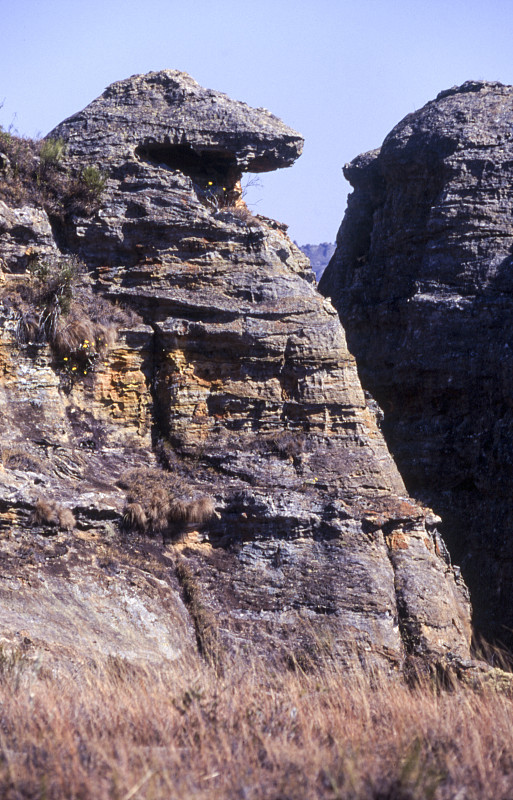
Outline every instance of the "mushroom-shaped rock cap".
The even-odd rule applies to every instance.
[[[291,165],[302,152],[303,138],[265,109],[254,109],[242,102],[232,100],[223,93],[203,88],[185,72],[164,70],[136,76],[111,84],[102,95],[84,109],[58,125],[48,136],[66,140],[68,154],[99,162],[106,160],[118,162],[137,155],[172,164],[174,154],[184,157],[217,159],[239,171],[265,172]]]

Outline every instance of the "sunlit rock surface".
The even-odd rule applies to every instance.
[[[239,181],[243,170],[259,171],[288,166],[301,153],[302,138],[270,114],[201,88],[185,73],[166,71],[117,82],[83,111],[59,125],[51,135],[67,141],[65,166],[80,176],[86,167],[98,168],[106,181],[99,210],[89,217],[73,217],[54,225],[58,246],[79,255],[93,275],[95,292],[132,310],[135,322],[118,327],[117,337],[84,379],[72,379],[44,345],[15,343],[16,318],[5,306],[1,356],[4,459],[1,494],[2,555],[8,567],[0,585],[9,614],[2,614],[2,633],[11,638],[22,625],[30,640],[56,650],[69,644],[67,629],[76,621],[75,647],[79,653],[90,646],[142,658],[170,657],[195,644],[209,657],[233,649],[301,661],[327,656],[400,670],[409,656],[437,661],[468,657],[470,629],[467,591],[443,553],[434,515],[409,499],[362,390],[336,311],[317,291],[309,262],[289,239],[284,226],[250,212],[242,200]],[[216,515],[198,525],[169,523],[157,535],[126,530],[126,478],[133,468],[147,468],[187,499],[212,496]],[[38,522],[37,505],[42,496],[71,510],[77,524],[70,530],[57,530]],[[54,605],[56,613],[44,625],[32,609]],[[58,622],[63,602],[68,610],[67,621]]]

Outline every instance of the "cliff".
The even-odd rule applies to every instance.
[[[240,193],[240,173],[288,167],[300,153],[303,139],[264,109],[254,109],[201,87],[183,72],[165,71],[118,81],[91,104],[53,130],[33,166],[67,182],[68,205],[46,194],[38,206],[16,199],[8,166],[5,178],[13,199],[2,205],[2,340],[0,353],[2,405],[2,481],[0,487],[0,552],[6,568],[0,577],[1,635],[77,660],[92,650],[139,659],[173,658],[192,646],[216,662],[231,650],[265,654],[268,658],[313,659],[321,651],[341,660],[401,669],[409,658],[444,662],[468,657],[470,629],[467,590],[445,555],[434,514],[409,499],[365,397],[335,309],[317,291],[309,262],[287,237],[285,226],[248,212]]]
[[[337,306],[364,384],[384,410],[383,431],[409,491],[436,510],[444,520],[441,531],[470,588],[477,627],[482,633],[512,645],[513,611],[511,604],[513,540],[511,527],[513,471],[511,448],[513,421],[511,402],[513,363],[511,349],[513,229],[511,219],[513,164],[513,87],[479,81],[450,89],[398,124],[386,138],[381,149],[358,157],[343,169],[354,190],[337,238],[337,250],[318,288]]]

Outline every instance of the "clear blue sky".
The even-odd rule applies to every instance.
[[[262,185],[247,198],[256,211],[290,224],[289,234],[300,243],[333,241],[343,215],[348,189],[340,168],[360,152],[379,146],[390,129],[405,115],[432,99],[439,91],[469,79],[485,78],[513,84],[513,0],[266,0],[136,0],[4,0],[0,24],[0,124],[30,136],[47,133],[58,122],[84,107],[112,82],[139,73],[166,68],[188,71],[199,83],[257,107],[264,106],[302,133],[306,141],[304,154],[292,168],[262,176]]]

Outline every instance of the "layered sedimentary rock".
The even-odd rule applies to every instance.
[[[470,588],[477,626],[483,633],[511,644],[513,570],[513,515],[512,402],[513,360],[511,339],[513,271],[513,225],[513,88],[496,83],[470,82],[447,91],[399,123],[386,138],[381,149],[360,156],[343,169],[354,189],[338,236],[337,251],[319,286],[339,310],[364,386],[373,394],[384,411],[383,430],[409,491],[435,509],[443,517],[443,535]]]
[[[3,634],[13,634],[18,614],[30,640],[53,638],[27,610],[26,593],[13,590],[30,576],[33,595],[46,607],[75,585],[73,608],[102,652],[115,648],[103,628],[106,608],[121,606],[121,652],[130,652],[127,620],[133,607],[132,642],[140,637],[142,658],[197,643],[206,654],[240,647],[271,656],[315,657],[319,652],[343,659],[358,654],[365,663],[401,668],[409,655],[435,660],[468,657],[469,609],[465,587],[443,554],[435,516],[409,499],[362,390],[336,311],[317,291],[308,261],[288,238],[283,225],[250,213],[240,197],[240,173],[288,166],[301,153],[301,137],[263,109],[255,110],[203,89],[184,73],[164,71],[117,82],[83,111],[58,126],[51,136],[66,141],[66,169],[106,182],[99,209],[91,216],[61,218],[54,226],[60,247],[79,256],[88,267],[98,295],[130,308],[134,319],[118,324],[117,336],[80,380],[41,341],[15,345],[16,313],[4,308],[2,363],[4,470],[2,475],[3,557],[18,566],[1,590],[11,609]],[[171,605],[181,633],[168,637],[162,620],[152,629],[158,603]],[[177,511],[212,497],[216,513],[201,520],[189,512],[180,526]],[[134,468],[145,475],[138,498],[130,487]],[[165,507],[165,523],[150,525]],[[161,487],[176,498],[168,505]],[[66,644],[56,632],[55,647]],[[88,603],[99,609],[96,622]]]

